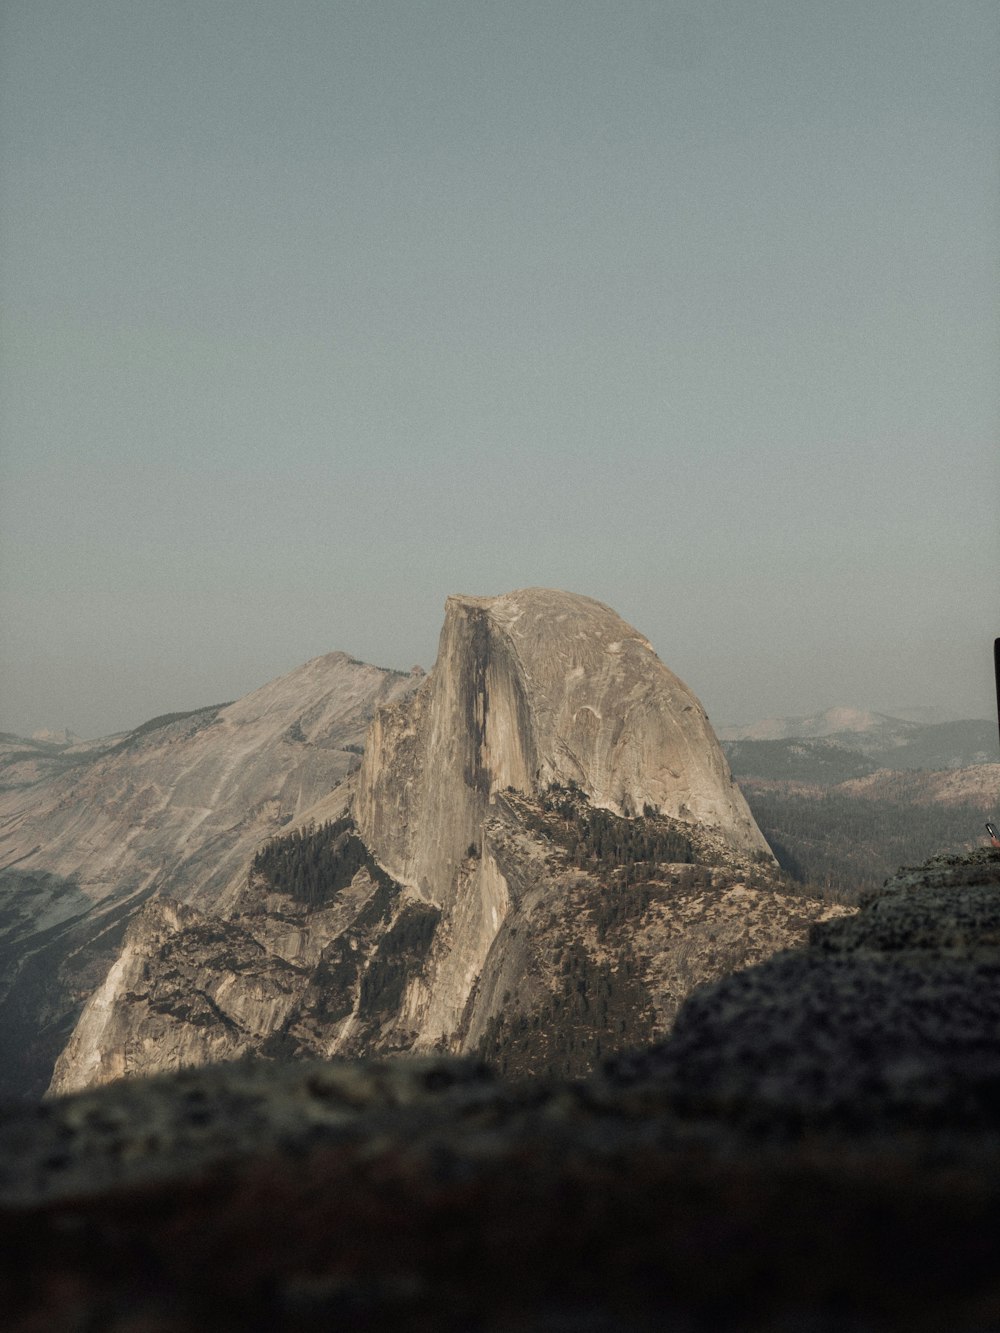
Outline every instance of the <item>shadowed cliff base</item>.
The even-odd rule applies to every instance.
[[[0,915],[0,1100],[35,1100],[46,1091],[56,1057],[67,1042],[87,997],[107,971],[119,949],[130,917],[150,895],[141,889],[98,903],[82,892],[76,880],[39,871],[0,870],[0,892],[5,907]]]
[[[441,1059],[214,1067],[144,1082],[126,1082],[7,1115],[0,1131],[0,1218],[3,1309],[11,1330],[327,1329],[630,1330],[899,1333],[980,1333],[1000,1325],[1000,986],[1000,854],[983,852],[901,873],[855,917],[815,927],[811,944],[702,990],[681,1010],[675,1037],[579,1083],[498,1081],[474,1063]]]

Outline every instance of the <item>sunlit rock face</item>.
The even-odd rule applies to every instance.
[[[161,902],[144,910],[129,927],[121,957],[90,1001],[56,1068],[51,1091],[256,1053],[277,1058],[427,1051],[476,1052],[515,1072],[586,1072],[608,1052],[665,1035],[690,988],[799,941],[825,907],[783,894],[771,859],[697,699],[659,660],[645,639],[604,605],[576,594],[534,589],[493,598],[449,597],[436,666],[425,679],[410,678],[374,712],[358,772],[287,826],[307,840],[283,844],[297,870],[280,884],[250,856],[222,894],[174,908]],[[301,891],[318,858],[347,855],[323,882]]]
[[[43,873],[72,881],[89,901],[97,901],[129,884],[136,889],[147,886],[205,906],[215,901],[258,843],[320,800],[355,767],[368,724],[377,705],[412,688],[412,678],[333,653],[315,659],[233,703],[149,723],[128,734],[90,743],[78,761],[69,750],[62,769],[38,783],[26,783],[0,791],[0,866],[16,865],[20,875]]]
[[[431,897],[447,899],[454,893],[455,875],[470,845],[478,845],[483,818],[492,797],[509,786],[528,795],[555,783],[577,783],[593,805],[630,816],[647,809],[716,831],[735,851],[769,853],[698,700],[661,662],[645,639],[605,605],[585,597],[553,590],[529,589],[495,597],[449,597],[435,670],[411,698],[380,711],[373,724],[359,778],[355,807],[360,832],[391,874]]]
[[[233,703],[151,721],[133,732],[62,749],[30,763],[11,737],[0,766],[0,1096],[44,1092],[56,1054],[68,1038],[83,1001],[103,983],[130,922],[145,902],[164,896],[212,910],[245,883],[247,864],[258,845],[336,791],[355,767],[367,727],[376,706],[414,687],[412,678],[333,653],[315,659]]]
[[[703,708],[688,688],[662,664],[646,639],[603,604],[577,594],[530,588],[495,597],[448,597],[436,667],[414,695],[378,711],[369,734],[353,805],[360,833],[388,872],[444,911],[440,932],[449,946],[433,951],[418,1016],[417,1048],[444,1045],[470,1050],[502,1008],[506,986],[497,984],[527,962],[523,946],[503,927],[513,907],[530,913],[539,894],[513,887],[554,879],[532,863],[532,851],[507,811],[497,807],[497,797],[508,790],[535,797],[554,785],[576,784],[591,805],[628,817],[651,811],[696,827],[738,856],[771,855],[732,776]]]

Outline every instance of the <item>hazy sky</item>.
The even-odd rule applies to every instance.
[[[544,584],[604,599],[639,628],[720,723],[837,705],[946,705],[970,717],[993,713],[991,641],[1000,631],[1000,517],[997,66],[1000,8],[990,0],[5,0],[0,11],[1,728],[23,732],[49,725],[96,736],[165,712],[233,698],[312,657],[337,648],[384,665],[432,664],[446,596]]]

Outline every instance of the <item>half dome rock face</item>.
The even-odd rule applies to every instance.
[[[118,961],[95,991],[55,1069],[52,1092],[218,1059],[356,1056],[433,1050],[474,1053],[514,1073],[584,1073],[609,1054],[666,1036],[682,999],[695,987],[799,942],[811,922],[839,909],[787,895],[699,702],[657,657],[646,640],[601,603],[568,593],[534,589],[491,598],[449,597],[436,665],[430,675],[384,682],[356,774],[300,811],[275,839],[263,835],[223,893],[152,903],[131,921]]]
[[[415,695],[379,711],[369,737],[355,801],[356,820],[363,837],[391,873],[432,900],[446,897],[469,846],[478,847],[483,819],[491,797],[510,787],[528,796],[554,785],[577,785],[593,805],[629,816],[647,809],[716,831],[736,852],[769,854],[697,697],[658,659],[648,641],[609,608],[592,599],[560,591],[531,588],[495,597],[449,597],[436,667]]]

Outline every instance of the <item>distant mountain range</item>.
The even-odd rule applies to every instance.
[[[775,718],[751,724],[720,728],[719,735],[735,775],[829,783],[864,776],[880,768],[937,770],[992,763],[1000,760],[997,724],[991,720],[957,720],[929,723],[848,707],[836,707],[808,717]]]
[[[963,721],[961,714],[930,706],[913,706],[884,712],[840,704],[807,716],[778,716],[746,723],[721,725],[718,729],[719,740],[812,738],[851,733],[877,733],[881,730],[898,731],[900,723],[927,726]]]
[[[985,819],[1000,815],[1000,755],[996,722],[984,720],[923,721],[897,717],[851,708],[834,708],[810,717],[777,718],[745,726],[722,728],[723,746],[735,776],[761,828],[784,869],[800,880],[847,898],[877,887],[902,864],[914,864],[932,855],[969,850],[985,842]]]

